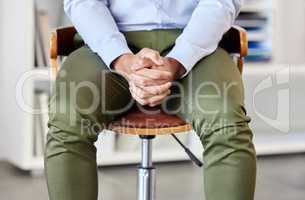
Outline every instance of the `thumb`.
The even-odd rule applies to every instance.
[[[149,68],[157,65],[162,65],[163,63],[163,59],[162,62],[158,61],[158,63],[154,62],[152,59],[145,57],[141,57],[137,59],[137,60],[131,68],[134,72],[135,71],[145,68]]]

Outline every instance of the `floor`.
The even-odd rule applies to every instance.
[[[297,154],[295,155],[289,155],[262,157],[258,158],[258,168],[256,200],[305,200],[305,154]],[[178,162],[180,163],[160,164],[157,165],[157,200],[188,200],[203,199],[202,184],[202,170],[188,162]],[[0,162],[0,200],[33,200],[31,199],[48,200],[47,193],[44,177],[41,175],[32,177],[29,173],[19,170],[5,162]],[[104,167],[99,170],[100,192],[99,199],[111,200],[136,199],[136,173],[135,166],[122,166],[120,167]]]

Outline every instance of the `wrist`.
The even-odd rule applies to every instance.
[[[180,78],[185,72],[186,74],[186,70],[182,64],[177,60],[173,58],[169,57],[167,58],[173,71],[173,74],[175,78],[176,79]]]
[[[130,70],[131,63],[134,57],[134,54],[130,53],[125,53],[127,54],[123,54],[117,58],[112,62],[111,66],[114,70],[123,75],[127,75],[131,73],[131,68]]]

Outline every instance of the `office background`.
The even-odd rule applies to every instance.
[[[246,104],[252,120],[251,126],[255,133],[255,142],[259,158],[259,174],[257,199],[274,199],[271,190],[277,190],[283,195],[275,194],[280,199],[290,199],[301,200],[304,194],[305,178],[304,163],[305,141],[305,95],[303,88],[305,73],[305,0],[245,0],[245,5],[236,23],[248,29],[250,53],[246,63],[243,77],[246,91]],[[42,155],[45,139],[47,115],[43,113],[34,115],[26,112],[21,104],[38,109],[46,109],[51,79],[45,75],[49,72],[48,49],[48,40],[50,31],[56,27],[71,24],[64,14],[61,0],[54,1],[46,0],[1,0],[0,5],[0,74],[1,107],[0,118],[0,176],[4,177],[5,182],[0,181],[0,198],[9,199],[18,199],[25,195],[32,196],[31,190],[37,188],[41,190],[41,199],[47,199],[45,186],[42,173],[43,165]],[[124,181],[131,181],[135,187],[136,174],[128,173],[135,171],[133,167],[124,164],[136,164],[139,160],[139,141],[135,137],[120,136],[113,134],[103,134],[97,144],[98,148],[98,163],[104,169],[100,172],[105,179],[101,186],[106,195],[115,199],[119,199],[125,194],[130,197],[135,194],[124,191],[120,194],[114,194],[111,183],[120,187]],[[160,172],[158,176],[161,185],[165,185],[171,174],[179,173],[189,166],[191,170],[189,174],[181,174],[181,178],[185,178],[191,182],[201,182],[201,170],[194,167],[188,162],[172,162],[188,160],[183,151],[170,137],[162,137],[155,142],[155,161],[162,162]],[[200,188],[184,187],[178,184],[168,191],[161,188],[158,192],[161,199],[173,194],[169,191],[185,190],[190,196],[181,196],[176,199],[186,199],[199,196]],[[196,135],[192,134],[181,134],[180,138],[199,155],[202,150]],[[37,77],[27,80],[26,75],[32,72],[37,73]],[[117,178],[119,174],[128,174],[120,182]],[[29,181],[33,187],[21,188]],[[9,188],[19,188],[15,194]],[[22,88],[18,87],[23,79]]]

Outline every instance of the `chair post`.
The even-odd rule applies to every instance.
[[[138,169],[138,200],[154,200],[155,198],[155,169],[153,165],[152,158],[152,141],[155,136],[140,136],[142,144],[141,151],[141,163]]]
[[[51,79],[54,80],[55,80],[56,75],[59,69],[58,64],[58,42],[57,33],[58,32],[54,31],[51,33],[50,42],[50,55],[51,71]]]

